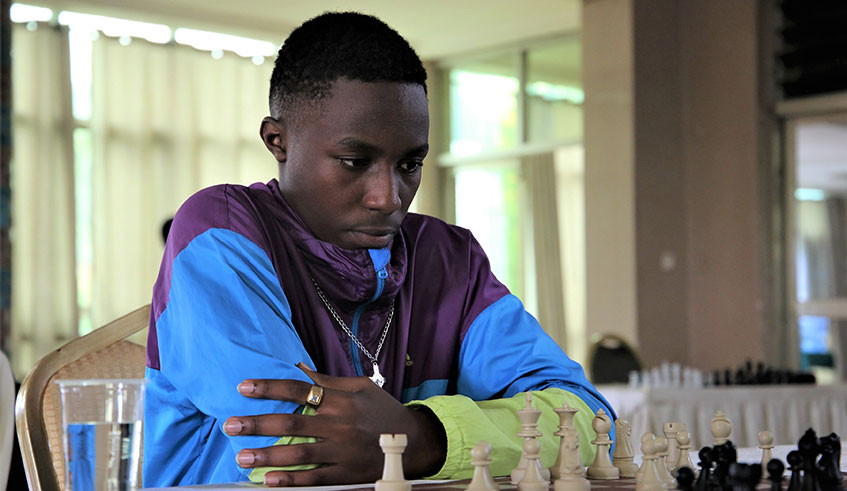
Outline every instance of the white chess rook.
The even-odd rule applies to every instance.
[[[402,455],[407,445],[407,436],[403,434],[391,435],[393,434],[380,434],[379,443],[385,455],[384,467],[382,478],[375,483],[375,491],[411,491],[411,483],[405,479],[402,464]]]

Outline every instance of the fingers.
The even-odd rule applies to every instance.
[[[327,388],[349,392],[357,392],[363,389],[369,388],[368,384],[375,385],[366,377],[337,377],[319,373],[312,370],[302,362],[296,365],[318,385]]]
[[[296,380],[284,379],[286,380],[272,379],[249,379],[240,383],[237,388],[240,393],[247,397],[280,400],[292,402],[301,405],[305,403],[311,384]]]
[[[324,438],[332,434],[332,427],[315,419],[315,416],[306,416],[298,414],[267,414],[263,415],[231,417],[226,420],[223,426],[224,431],[231,436],[257,435],[268,436],[294,436]]]
[[[360,482],[365,482],[361,479],[352,479],[350,473],[344,473],[340,466],[336,465],[331,465],[303,471],[271,471],[266,474],[264,478],[264,485],[274,487],[307,486],[317,486],[333,484],[344,484]]]
[[[337,447],[326,442],[316,442],[274,446],[254,449],[244,449],[237,454],[236,459],[240,467],[245,468],[297,466],[310,464],[313,465],[327,465],[336,463],[339,457]]]

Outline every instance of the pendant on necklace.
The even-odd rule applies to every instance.
[[[371,381],[377,385],[378,387],[382,388],[385,382],[385,378],[381,374],[377,363],[373,363],[373,376],[369,377]]]

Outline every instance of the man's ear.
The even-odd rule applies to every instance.
[[[262,119],[260,127],[260,136],[262,140],[267,148],[278,162],[285,162],[287,159],[286,144],[287,146],[286,135],[286,130],[282,122],[272,117],[268,116]]]

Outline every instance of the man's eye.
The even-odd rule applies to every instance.
[[[339,163],[346,167],[353,168],[360,168],[368,165],[368,160],[361,158],[338,158]]]
[[[410,161],[406,161],[398,163],[398,168],[402,171],[411,174],[415,172],[423,166],[423,161],[412,160]]]

